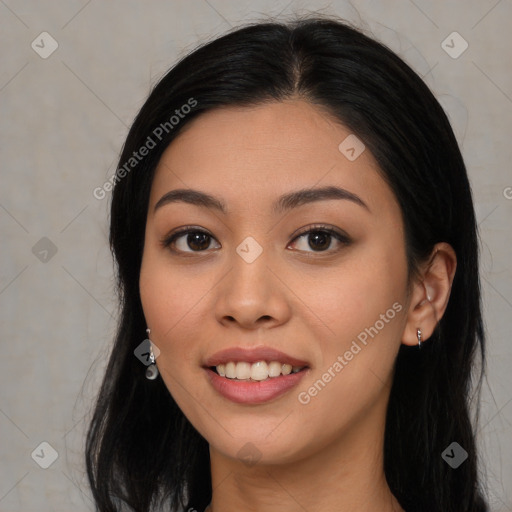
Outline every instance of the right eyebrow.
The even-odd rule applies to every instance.
[[[167,204],[175,202],[183,202],[194,205],[218,210],[226,215],[227,209],[224,203],[218,199],[208,194],[191,189],[177,189],[168,192],[161,197],[154,207],[154,211]]]

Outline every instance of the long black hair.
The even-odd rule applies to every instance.
[[[297,97],[319,106],[356,134],[376,158],[383,176],[399,202],[403,218],[409,277],[424,262],[437,242],[448,242],[457,254],[457,267],[447,308],[431,338],[419,350],[402,345],[397,356],[386,421],[384,449],[385,474],[390,489],[407,512],[480,512],[488,510],[480,487],[474,429],[476,420],[470,413],[479,396],[485,359],[478,262],[478,236],[470,186],[463,159],[447,116],[425,83],[393,51],[340,20],[315,16],[284,23],[264,21],[239,28],[203,45],[178,62],[154,87],[129,131],[114,179],[111,208],[110,245],[117,264],[117,279],[121,310],[116,338],[88,431],[86,446],[86,464],[92,492],[99,511],[204,509],[212,497],[208,443],[187,420],[162,382],[146,380],[142,363],[134,356],[134,349],[144,340],[146,326],[138,290],[149,195],[154,172],[162,153],[183,127],[202,113],[226,106],[247,106]],[[443,460],[442,452],[455,441],[468,453],[468,459],[455,470]]]

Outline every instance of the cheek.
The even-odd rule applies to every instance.
[[[201,324],[201,303],[201,299],[207,291],[208,281],[195,279],[176,269],[171,269],[169,264],[161,255],[146,251],[143,258],[139,283],[141,300],[146,321],[151,330],[150,339],[161,350],[156,362],[161,377],[167,389],[186,416],[194,416],[195,407],[191,395],[193,379],[197,379],[201,371],[197,352],[191,349],[197,334],[197,326]]]
[[[305,273],[301,275],[296,284],[305,305],[304,312],[310,311],[312,325],[317,325],[317,335],[323,334],[318,339],[325,339],[330,345],[334,341],[337,349],[342,348],[344,344],[358,335],[362,330],[375,324],[386,311],[391,310],[388,316],[395,318],[396,309],[392,309],[394,302],[403,302],[407,275],[405,253],[398,247],[378,241],[373,241],[359,247],[342,262],[328,271],[324,269],[319,273]]]
[[[309,381],[302,386],[304,401],[310,400],[307,407],[320,414],[327,414],[341,421],[345,415],[373,401],[381,392],[392,374],[393,364],[400,346],[404,315],[406,310],[404,305],[407,276],[405,252],[391,244],[373,243],[357,252],[357,257],[347,259],[346,263],[333,270],[328,279],[322,279],[323,283],[304,280],[301,285],[303,290],[315,290],[308,295],[311,302],[307,305],[323,320],[315,334],[315,338],[321,346],[321,355],[314,373]],[[345,407],[339,408],[341,402]]]
[[[161,351],[158,364],[168,366],[175,360],[183,361],[183,357],[190,359],[190,351],[187,350],[188,343],[178,343],[174,340],[185,340],[189,338],[189,330],[191,325],[197,324],[199,318],[201,297],[205,295],[208,285],[208,280],[197,280],[185,273],[180,273],[178,269],[172,269],[165,257],[155,251],[148,250],[144,254],[139,282],[141,299],[146,321],[151,330],[151,338]]]

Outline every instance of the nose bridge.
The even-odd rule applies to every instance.
[[[258,242],[255,237],[248,236],[235,248],[229,259],[231,270],[226,277],[218,291],[219,295],[216,304],[216,315],[220,321],[228,317],[235,320],[244,326],[249,327],[263,317],[281,321],[285,312],[286,299],[272,272],[268,268],[271,264],[271,251]]]
[[[236,247],[231,259],[232,264],[231,281],[229,289],[230,294],[240,301],[257,304],[257,302],[266,299],[270,289],[270,282],[271,276],[267,266],[269,263],[269,249],[264,247],[253,236],[248,236]]]

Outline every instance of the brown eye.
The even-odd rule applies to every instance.
[[[186,240],[185,245],[195,251],[202,251],[208,249],[211,241],[211,237],[205,233],[199,232],[194,232],[186,235]]]
[[[330,245],[332,240],[332,236],[328,233],[324,232],[311,232],[308,236],[310,237],[308,241],[309,247],[315,250],[324,250],[328,249]]]
[[[164,247],[170,247],[175,252],[203,252],[210,248],[211,243],[214,239],[210,234],[204,231],[196,229],[185,229],[173,234],[161,242]]]
[[[339,246],[349,245],[351,241],[349,237],[327,226],[310,228],[295,238],[293,242],[298,246],[296,250],[307,252],[328,252],[335,251],[340,248]],[[331,249],[333,242],[338,245],[338,248]]]

